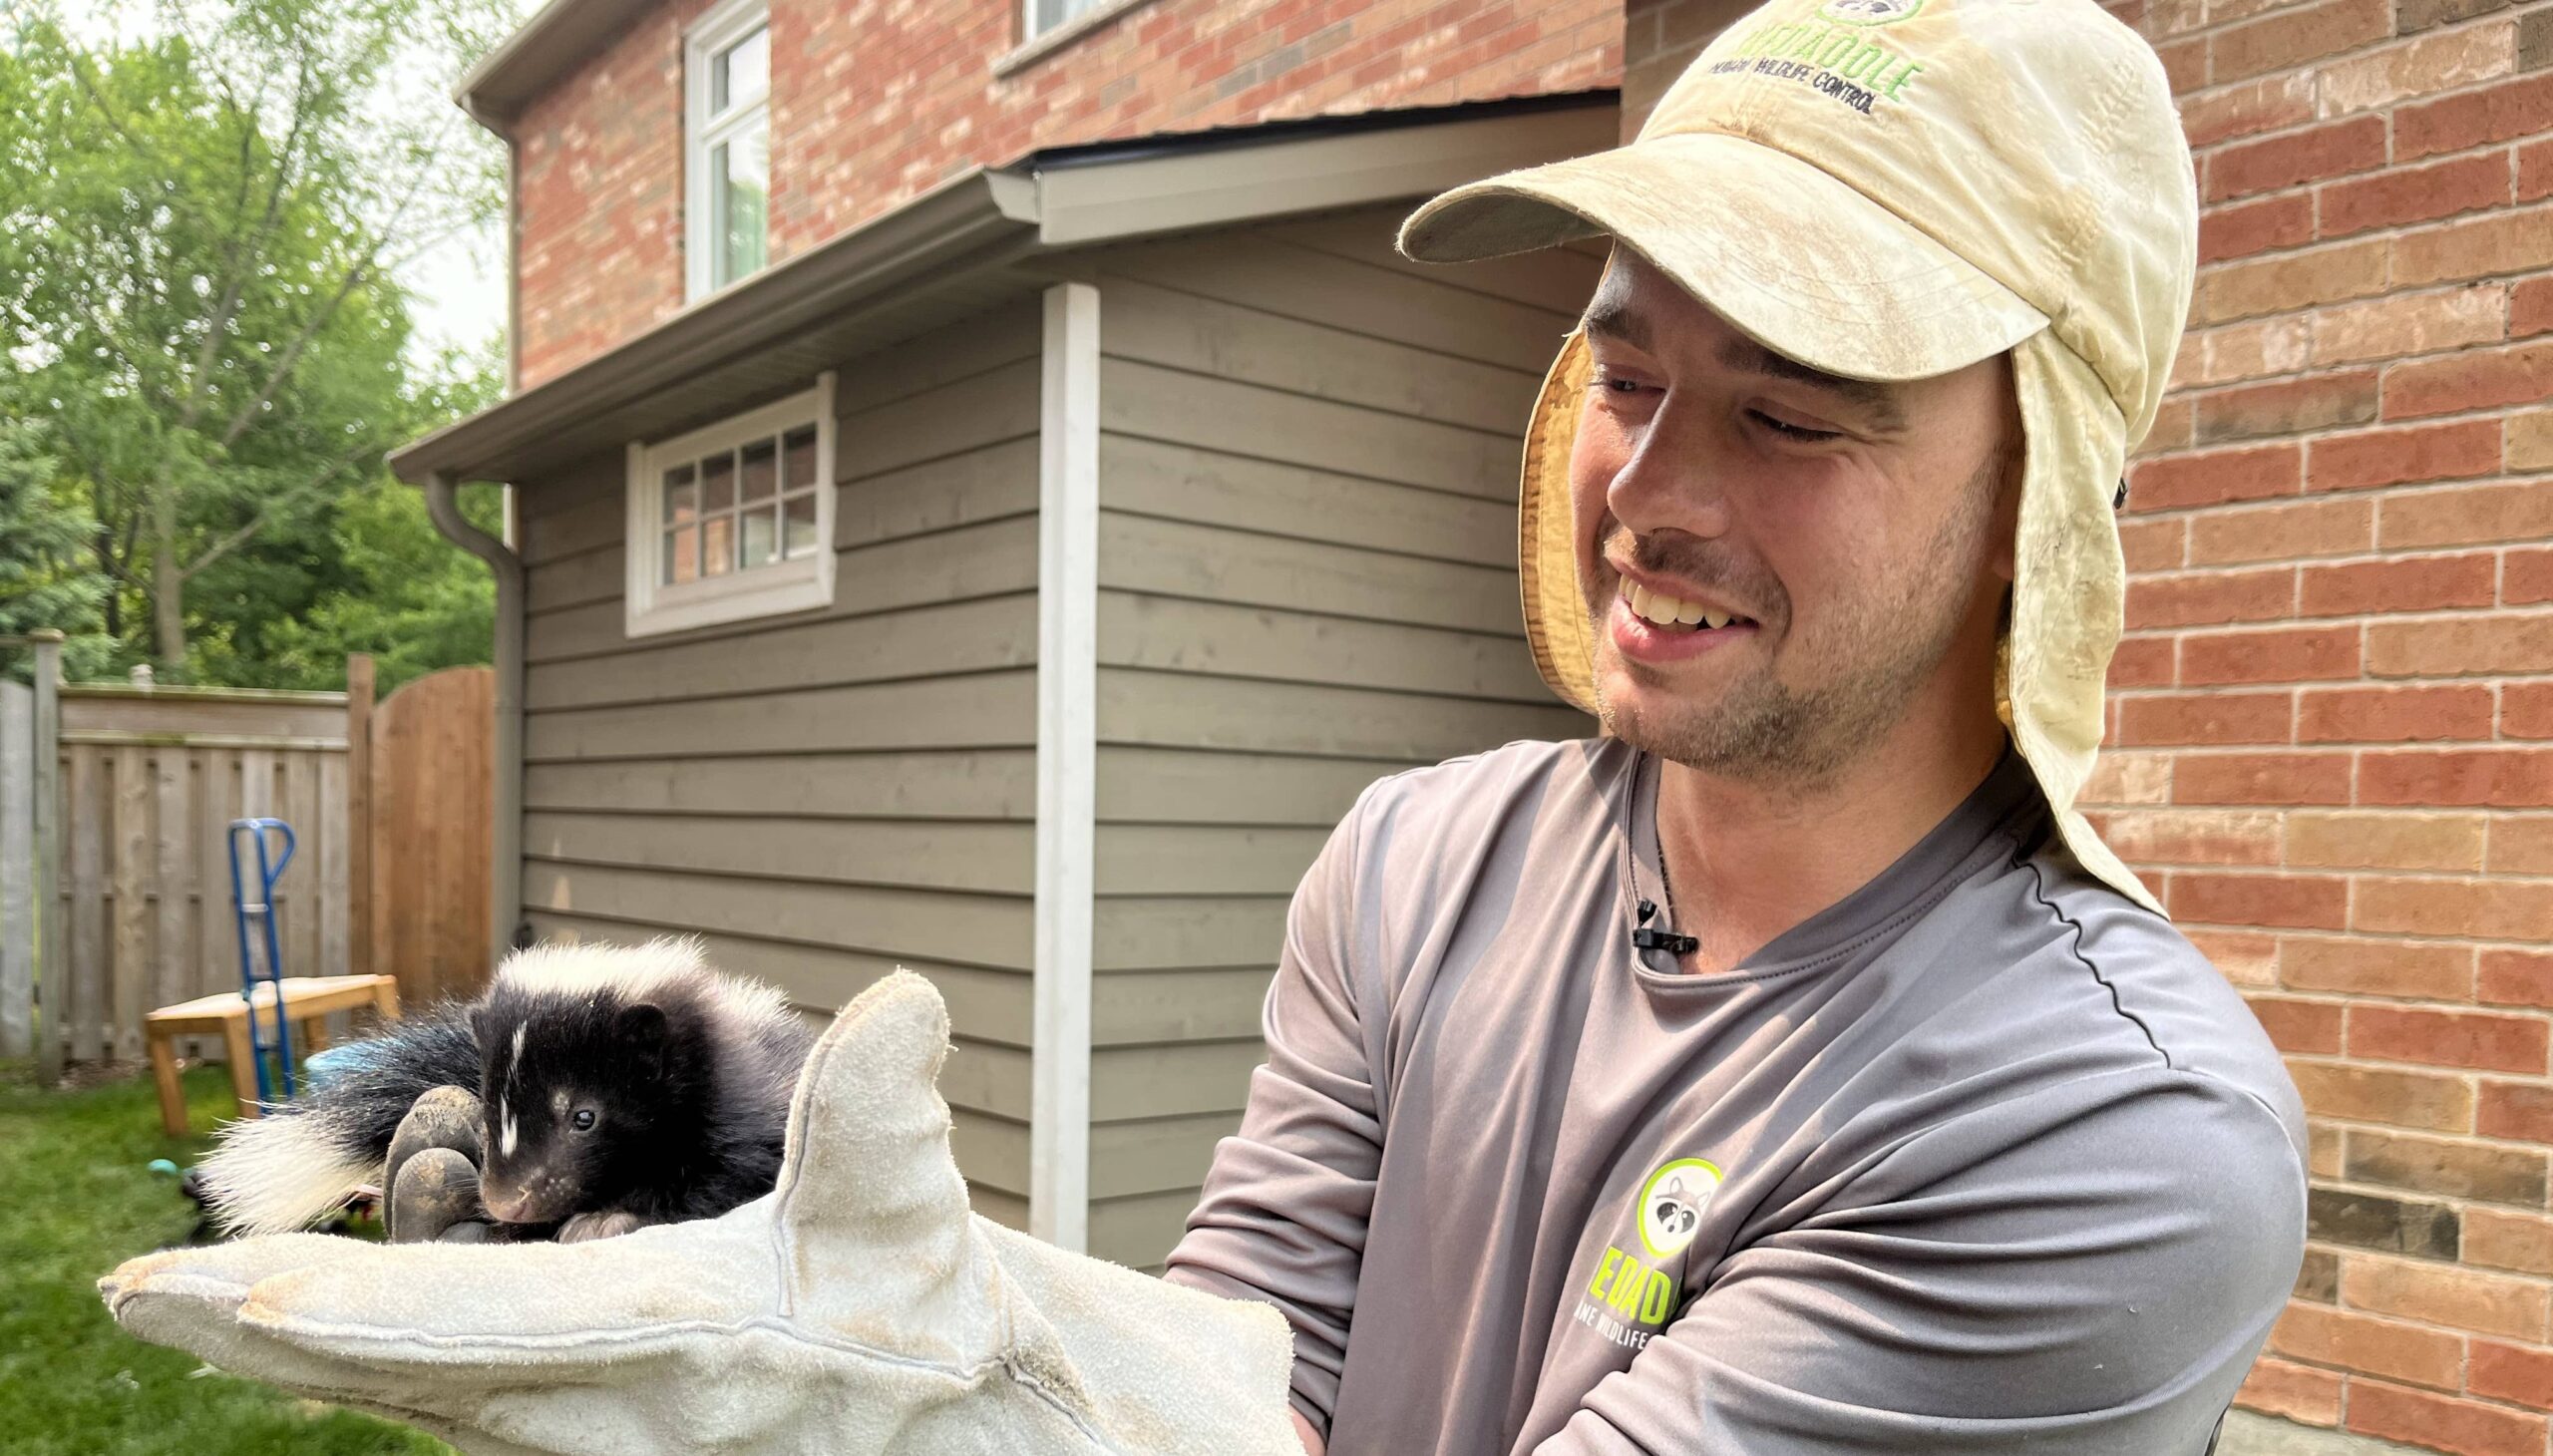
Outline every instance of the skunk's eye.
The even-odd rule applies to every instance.
[[[590,1109],[581,1108],[574,1111],[570,1119],[573,1129],[580,1132],[592,1130],[596,1120],[595,1113]]]

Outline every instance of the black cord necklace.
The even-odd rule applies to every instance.
[[[1689,953],[1698,949],[1698,939],[1693,936],[1650,927],[1646,923],[1657,913],[1658,906],[1642,898],[1638,905],[1640,925],[1633,932],[1633,944],[1641,949],[1663,949],[1672,954]],[[1671,906],[1672,889],[1666,866],[1666,855],[1661,834],[1658,838],[1658,867],[1662,893]]]

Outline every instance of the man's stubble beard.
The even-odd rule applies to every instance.
[[[1900,721],[1915,691],[1935,672],[1953,648],[1967,617],[2006,461],[2000,450],[1970,481],[1924,553],[1928,562],[1900,572],[1885,592],[1863,596],[1830,624],[1828,643],[1787,643],[1800,666],[1823,667],[1805,688],[1777,681],[1770,661],[1709,701],[1678,702],[1667,714],[1650,715],[1605,694],[1606,672],[1598,672],[1598,717],[1611,735],[1667,760],[1719,777],[1804,789],[1831,781]],[[1614,598],[1608,592],[1600,608],[1591,604],[1594,638],[1622,671],[1655,681],[1641,665],[1621,660],[1603,624]],[[1953,580],[1960,586],[1928,595],[1928,583]],[[1963,568],[1947,574],[1939,568],[1954,562]]]

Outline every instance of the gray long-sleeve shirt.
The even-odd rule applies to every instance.
[[[1751,1456],[2000,1452],[2198,1456],[2280,1311],[2302,1258],[2306,1179],[2304,1114],[2292,1081],[2247,1006],[2173,927],[2088,877],[2055,841],[2027,769],[2011,752],[1960,808],[1876,880],[1721,974],[1679,974],[1670,953],[1630,943],[1643,900],[1670,921],[1659,878],[1653,756],[1602,739],[1525,743],[1380,780],[1363,794],[1299,886],[1264,1020],[1269,1047],[1239,1135],[1225,1140],[1166,1277],[1222,1294],[1274,1301],[1295,1326],[1294,1402],[1341,1456],[1629,1453]]]

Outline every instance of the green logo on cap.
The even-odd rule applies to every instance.
[[[1824,17],[1843,24],[1860,25],[1882,25],[1910,18],[1922,8],[1924,0],[1828,0],[1819,13]]]

